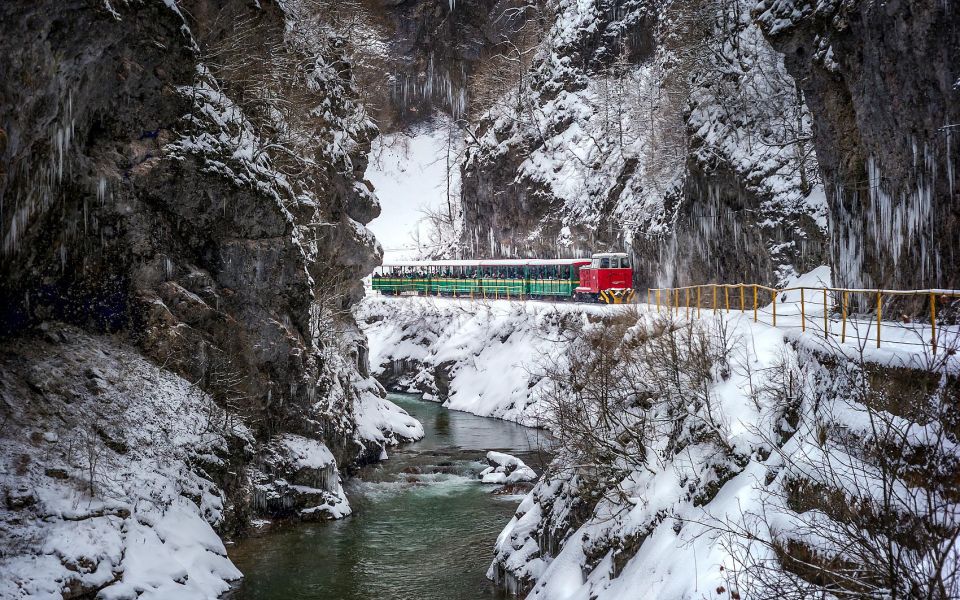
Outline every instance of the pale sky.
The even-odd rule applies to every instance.
[[[446,126],[437,122],[432,130],[425,129],[412,135],[393,134],[379,138],[374,142],[366,177],[373,183],[382,208],[381,215],[369,224],[368,228],[373,231],[385,250],[385,260],[399,260],[416,258],[416,248],[412,238],[413,231],[426,226],[419,223],[423,216],[422,208],[442,206],[446,201]]]

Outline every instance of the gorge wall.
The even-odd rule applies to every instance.
[[[739,279],[776,282],[825,262],[826,210],[810,139],[811,118],[791,76],[751,19],[749,2],[600,2],[551,2],[555,20],[535,49],[535,60],[520,90],[491,107],[468,138],[463,170],[463,253],[488,256],[575,255],[610,249],[633,251],[639,286]]]
[[[488,82],[503,65],[498,59],[537,34],[543,18],[537,13],[542,1],[498,0],[483,0],[475,2],[449,2],[430,0],[347,0],[334,9],[344,22],[351,22],[348,38],[355,40],[352,49],[362,95],[368,108],[383,132],[403,131],[443,113],[464,124],[488,103]],[[523,68],[528,61],[518,61],[513,69]]]
[[[364,225],[379,213],[378,201],[362,180],[370,140],[377,131],[357,99],[341,33],[327,21],[320,3],[190,1],[180,2],[10,2],[1,7],[0,72],[0,306],[3,473],[0,533],[11,552],[0,557],[4,594],[31,595],[62,588],[77,596],[162,584],[167,594],[217,594],[235,573],[228,561],[211,572],[193,571],[192,543],[221,556],[223,548],[210,526],[227,535],[245,530],[253,516],[337,517],[349,513],[337,469],[381,458],[387,445],[423,435],[418,423],[382,399],[382,389],[366,374],[366,348],[349,309],[363,294],[360,279],[380,261],[381,249]],[[208,524],[177,537],[161,532],[153,550],[170,553],[171,572],[148,584],[123,538],[114,552],[70,545],[71,536],[106,540],[135,521],[148,530],[175,509]],[[184,427],[211,436],[204,444],[173,435]],[[61,507],[72,502],[93,506],[87,514],[71,516]],[[40,544],[57,527],[65,546]],[[184,406],[182,412],[148,408]],[[158,383],[139,389],[140,378]]]

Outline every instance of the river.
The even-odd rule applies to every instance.
[[[392,394],[388,397],[424,424],[424,440],[393,449],[388,460],[365,468],[345,486],[355,514],[341,521],[292,525],[244,540],[228,549],[231,558],[245,576],[230,600],[465,600],[502,598],[485,577],[496,538],[514,512],[522,496],[494,494],[496,486],[480,485],[476,475],[487,465],[482,462],[486,450],[498,450],[518,456],[539,473],[548,457],[539,447],[547,443],[542,432],[508,422],[451,410],[409,394]]]

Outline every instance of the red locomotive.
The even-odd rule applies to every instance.
[[[579,274],[580,284],[574,291],[574,299],[580,301],[604,302],[610,304],[617,304],[630,302],[634,296],[633,283],[633,272],[626,253],[599,253],[593,255],[589,264],[580,267]]]

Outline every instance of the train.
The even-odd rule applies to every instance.
[[[632,266],[626,253],[597,253],[588,258],[456,260],[416,261],[400,261],[388,262],[377,268],[372,277],[372,289],[384,295],[423,295],[465,297],[492,299],[527,299],[562,300],[615,304],[630,303],[634,297]]]

